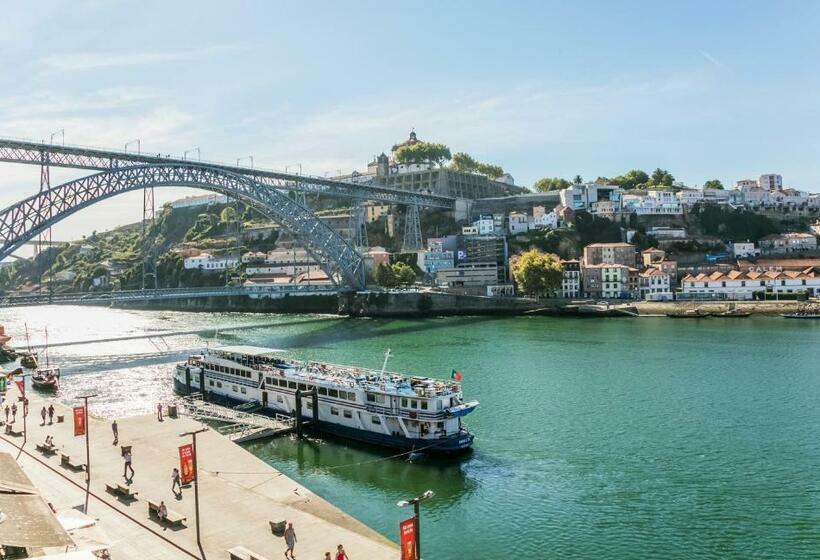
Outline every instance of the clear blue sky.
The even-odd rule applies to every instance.
[[[820,122],[820,3],[814,2],[353,2],[78,2],[5,3],[0,24],[0,135],[42,139],[65,127],[66,142],[116,148],[139,136],[145,151],[179,154],[198,145],[206,159],[229,160],[252,154],[257,165],[280,168],[299,163],[311,174],[361,169],[368,159],[416,129],[422,139],[438,141],[503,167],[525,186],[542,176],[615,175],[632,168],[664,167],[691,185],[716,177],[728,185],[737,179],[778,171],[788,186],[820,192],[818,161]],[[67,235],[141,218],[131,197],[87,210],[63,226]],[[37,169],[0,164],[0,204],[8,204],[37,189]],[[55,173],[54,183],[73,174]]]

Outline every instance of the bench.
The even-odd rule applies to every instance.
[[[235,546],[227,551],[229,555],[230,560],[267,560],[267,558],[256,553],[244,547],[240,546]]]
[[[51,445],[41,444],[37,444],[35,447],[37,451],[41,452],[43,454],[48,456],[56,454],[56,450],[55,446]]]
[[[118,483],[105,483],[106,490],[110,493],[119,495],[130,500],[135,500],[138,493],[137,491],[133,491],[130,487],[123,485],[117,482]]]
[[[186,517],[168,508],[166,503],[167,515],[164,522],[171,526],[181,526],[187,519]],[[158,514],[160,503],[160,501],[148,500],[149,517],[159,518]]]
[[[5,433],[14,437],[19,437],[23,434],[22,430],[15,430],[11,424],[7,424],[5,429]]]
[[[69,455],[61,452],[61,465],[68,468],[77,471],[86,469],[85,463],[80,463],[73,461]]]
[[[269,521],[271,532],[275,535],[280,537],[284,535],[284,530],[285,532],[287,522],[285,521],[277,522]]]

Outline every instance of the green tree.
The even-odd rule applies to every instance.
[[[398,147],[394,153],[395,160],[401,163],[420,163],[429,162],[441,165],[446,161],[450,160],[452,156],[450,150],[446,145],[438,143],[418,142],[413,144],[406,144]]]
[[[583,184],[583,180],[581,176],[577,174],[573,179],[573,184],[579,185]]]
[[[666,170],[660,168],[656,168],[653,172],[651,177],[650,184],[654,186],[672,186],[674,180],[674,176]]]
[[[512,259],[511,268],[514,281],[519,291],[525,295],[542,297],[547,296],[552,296],[560,289],[563,273],[563,267],[558,257],[554,254],[544,253],[532,250],[516,256]]]
[[[713,189],[722,190],[725,188],[724,187],[720,180],[716,179],[711,179],[713,180],[709,180],[704,183],[704,189]]]
[[[397,286],[397,281],[391,265],[387,263],[381,263],[376,270],[376,281],[378,285],[387,288],[391,288]]]
[[[570,187],[571,183],[565,179],[556,177],[545,177],[536,181],[533,186],[536,191],[545,192],[560,190]]]
[[[503,168],[497,165],[483,163],[476,160],[471,156],[463,152],[457,152],[452,157],[450,167],[457,171],[466,172],[476,172],[487,176],[491,178],[496,178],[500,176],[504,173]]]
[[[650,178],[643,170],[633,169],[626,173],[625,175],[617,176],[611,179],[611,183],[619,186],[625,190],[630,190],[644,187],[649,182]]]
[[[415,272],[413,270],[410,266],[402,262],[398,262],[392,265],[392,274],[397,285],[410,285],[414,283],[416,278]]]
[[[223,223],[230,223],[235,221],[237,214],[235,209],[231,206],[227,206],[220,212],[220,221]]]

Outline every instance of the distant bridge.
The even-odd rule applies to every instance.
[[[209,297],[248,296],[260,298],[275,298],[287,296],[332,295],[340,292],[340,287],[330,284],[301,284],[297,285],[283,284],[281,285],[258,285],[227,287],[181,288],[150,289],[142,290],[123,290],[104,292],[48,294],[35,294],[23,296],[7,296],[0,299],[0,308],[9,307],[44,305],[87,305],[116,304],[153,300],[172,300]]]

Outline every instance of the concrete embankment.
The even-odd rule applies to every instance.
[[[358,317],[418,317],[452,315],[514,315],[545,307],[535,300],[520,298],[496,298],[450,294],[434,292],[367,292],[346,294],[340,297],[339,308],[340,314]]]
[[[256,299],[245,296],[240,296],[188,298],[169,300],[153,300],[118,304],[117,307],[136,309],[218,312],[249,312],[272,313],[337,313],[338,307],[338,297],[334,295],[312,295],[308,296],[286,296],[279,298],[260,298]]]
[[[395,559],[400,554],[395,544],[213,430],[207,430],[197,436],[202,556],[197,548],[193,488],[187,487],[178,498],[171,490],[171,469],[178,464],[178,446],[190,442],[191,437],[180,434],[204,427],[200,423],[184,418],[159,421],[153,415],[119,419],[119,445],[113,445],[110,421],[89,417],[91,472],[89,515],[98,519],[98,526],[107,535],[112,558],[135,560],[191,558],[227,558],[227,550],[241,545],[266,558],[281,558],[285,548],[284,539],[272,534],[269,522],[292,521],[298,539],[296,557],[321,558],[342,542],[352,558]],[[82,506],[85,496],[85,472],[62,467],[60,453],[68,454],[75,463],[86,463],[85,438],[73,436],[71,409],[53,399],[47,400],[29,391],[28,442],[22,447],[23,437],[0,434],[0,450],[19,455],[18,461],[45,499],[61,512]],[[120,445],[132,446],[135,475],[128,487],[137,494],[135,500],[125,500],[106,491],[106,484],[126,486]],[[188,518],[183,527],[165,527],[148,513],[148,500],[165,502],[167,508]],[[47,457],[35,449],[35,445],[43,442],[47,434],[53,436],[58,453]],[[56,407],[55,423],[41,425],[40,410],[49,403]],[[22,430],[22,419],[19,413],[14,428]],[[17,399],[16,388],[8,392],[9,399]],[[66,422],[56,423],[56,415],[63,415]]]
[[[778,315],[782,313],[794,313],[800,305],[806,303],[795,301],[752,301],[736,302],[690,301],[656,302],[645,301],[635,303],[638,313],[642,315],[674,313],[696,308],[712,313],[719,313],[734,307],[740,311],[747,312],[757,315]]]

